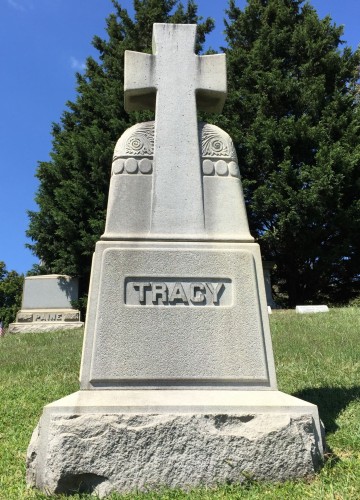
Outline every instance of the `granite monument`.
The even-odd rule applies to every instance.
[[[235,148],[227,133],[215,126],[197,121],[197,111],[221,112],[226,96],[226,55],[197,56],[194,52],[196,25],[155,24],[153,28],[153,54],[125,52],[125,106],[129,112],[140,109],[155,109],[155,122],[139,123],[126,131],[115,146],[105,231],[95,248],[88,304],[79,391],[46,406],[29,446],[27,464],[27,483],[48,492],[94,491],[101,497],[113,491],[125,492],[163,486],[187,488],[200,485],[214,486],[220,482],[239,482],[250,474],[253,478],[280,480],[312,475],[321,462],[324,444],[317,407],[278,391],[275,373],[260,252],[249,231]]]

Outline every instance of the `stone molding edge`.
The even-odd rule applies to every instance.
[[[61,274],[45,274],[47,275],[42,275],[26,276],[25,278],[26,280],[30,280],[35,279],[33,280],[46,279],[55,279],[53,278],[63,279],[68,280],[66,281],[77,279],[69,275]]]

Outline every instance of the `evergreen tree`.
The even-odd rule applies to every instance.
[[[342,28],[334,25],[329,17],[320,20],[313,6],[300,0],[249,0],[244,11],[237,7],[234,0],[230,0],[226,25],[229,94],[223,115],[217,123],[231,134],[236,144],[252,233],[258,239],[265,257],[276,264],[275,280],[279,293],[290,306],[301,303],[324,301],[346,301],[359,290],[360,248],[360,127],[358,82],[360,54],[346,47],[342,50]]]
[[[151,113],[136,113],[130,116],[123,109],[124,50],[151,52],[152,26],[155,22],[198,23],[197,51],[201,50],[206,34],[213,29],[213,21],[209,18],[202,24],[197,14],[197,6],[193,0],[188,0],[186,10],[178,0],[134,0],[135,16],[133,20],[117,1],[113,0],[115,11],[107,20],[107,41],[95,36],[92,43],[99,52],[99,61],[88,57],[84,74],[77,74],[77,97],[75,102],[67,102],[68,109],[62,114],[61,123],[53,126],[53,147],[50,161],[40,163],[36,174],[41,184],[36,196],[39,212],[29,212],[30,222],[27,234],[33,241],[30,247],[41,260],[41,271],[79,276],[81,285],[80,295],[86,293],[88,287],[92,255],[95,245],[104,229],[111,163],[115,143],[126,128],[139,121],[152,118]]]
[[[22,289],[23,291],[24,276],[19,274],[15,271],[8,271],[4,262],[0,260],[0,320],[3,324],[4,327],[6,327],[15,320],[16,314],[21,309]]]

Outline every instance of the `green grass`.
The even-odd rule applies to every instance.
[[[307,315],[296,315],[292,312],[275,312],[271,318],[271,327],[279,387],[283,391],[317,404],[326,429],[329,450],[325,465],[314,479],[272,484],[247,481],[241,485],[221,485],[216,489],[199,489],[186,493],[180,491],[168,490],[123,496],[112,494],[108,498],[112,500],[123,498],[134,500],[197,499],[309,499],[333,499],[337,500],[360,499],[360,310],[356,308],[333,309],[327,314]],[[48,497],[37,491],[25,488],[25,457],[31,434],[37,423],[44,405],[77,390],[82,341],[82,330],[48,333],[7,335],[0,340],[0,500],[66,498],[60,495]],[[69,499],[91,499],[90,495],[72,495]]]

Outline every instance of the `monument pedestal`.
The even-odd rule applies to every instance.
[[[282,480],[310,476],[320,464],[323,454],[320,422],[316,406],[278,391],[228,390],[102,390],[98,391],[79,391],[46,406],[39,424],[35,431],[28,451],[27,482],[49,493],[56,493],[76,491],[95,492],[101,497],[113,491],[126,492],[162,486],[188,488],[204,485],[211,486],[226,482],[240,482],[250,476],[255,479]]]
[[[259,245],[253,243],[199,242],[115,241],[99,241],[96,246],[93,262],[80,378],[81,389],[190,388],[228,388],[277,389]]]

